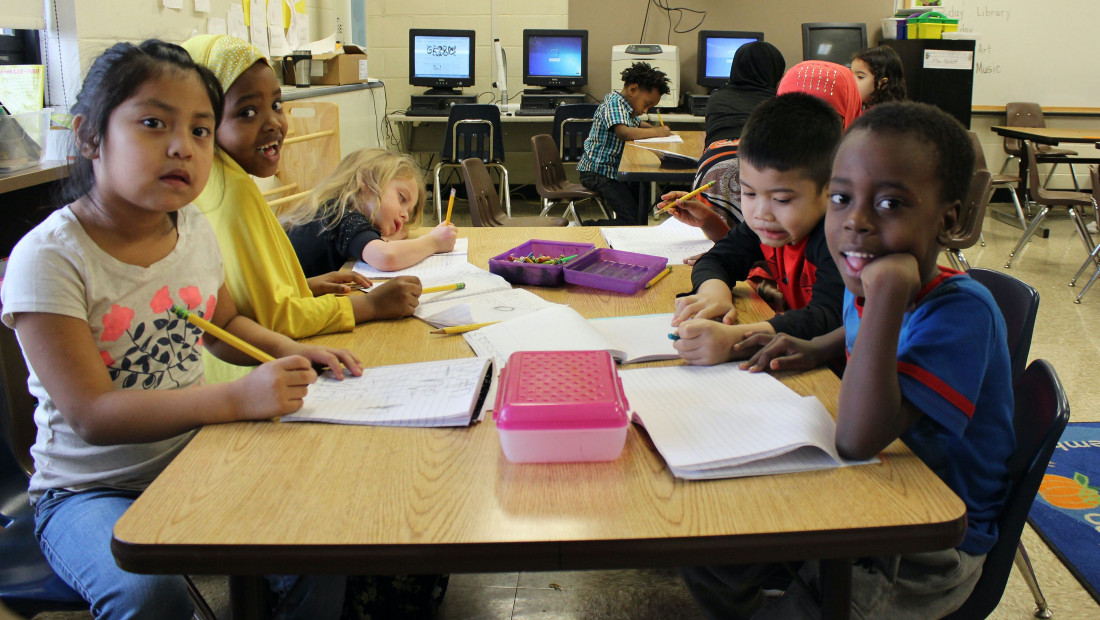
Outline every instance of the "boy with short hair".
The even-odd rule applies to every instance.
[[[604,201],[616,215],[618,219],[585,221],[584,225],[636,225],[647,223],[638,221],[638,204],[628,185],[616,179],[626,141],[668,136],[672,133],[666,125],[655,127],[637,118],[658,104],[661,96],[670,92],[666,74],[644,62],[636,62],[621,72],[623,83],[623,90],[610,92],[594,113],[594,122],[584,145],[584,153],[577,166],[581,183],[586,188],[600,193]]]
[[[745,126],[739,145],[742,221],[695,263],[692,273],[693,294],[677,299],[672,323],[679,338],[674,346],[688,363],[707,365],[748,357],[758,341],[778,332],[809,339],[840,327],[843,284],[826,244],[823,224],[833,152],[843,133],[841,118],[827,102],[807,94],[791,93],[766,101],[754,110]],[[748,277],[756,262],[765,261],[789,309],[765,322],[737,325],[731,287]],[[753,333],[762,335],[750,342],[742,341]]]
[[[959,547],[942,551],[861,559],[852,566],[852,617],[939,618],[964,604],[980,576],[985,557],[997,539],[996,519],[1004,508],[1009,486],[1007,463],[1015,447],[1011,371],[1003,318],[989,291],[963,274],[938,266],[942,238],[956,224],[975,161],[966,132],[956,120],[931,105],[892,102],[876,106],[853,125],[837,152],[832,175],[826,226],[829,247],[845,281],[844,328],[809,342],[779,337],[755,356],[754,366],[776,369],[808,368],[844,350],[849,356],[839,398],[836,444],[841,456],[859,459],[871,458],[900,437],[967,505],[967,531]],[[803,617],[816,606],[805,586],[791,586],[783,598],[759,610],[759,566],[684,568],[685,580],[695,596],[715,617],[774,617]],[[808,561],[800,572],[804,582],[816,589],[816,564]]]

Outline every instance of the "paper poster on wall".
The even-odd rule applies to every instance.
[[[239,3],[233,3],[229,5],[227,15],[227,34],[247,41],[249,40],[248,28],[245,21],[243,9],[243,5]]]
[[[210,0],[194,0],[194,11],[198,13],[210,13]]]
[[[211,17],[207,21],[207,34],[218,35],[224,35],[228,34],[226,19]]]
[[[37,111],[43,108],[45,73],[43,65],[8,65],[0,67],[0,100],[3,104],[4,111],[13,115]]]
[[[298,4],[301,5],[304,11],[304,1],[296,2],[293,0],[284,0],[283,9],[284,22],[287,28],[286,35],[287,44],[292,50],[297,49],[299,43],[308,40],[308,32],[302,36],[301,21],[301,15],[294,5]]]
[[[163,7],[168,9],[172,9],[181,10],[183,5],[183,0],[163,0]]]
[[[270,53],[269,57],[274,58],[286,56],[290,54],[291,50],[286,40],[285,35],[281,26],[275,27],[268,26],[268,37]]]
[[[264,0],[250,0],[251,9],[250,10],[251,18],[249,24],[249,31],[251,43],[266,57],[270,57],[270,51],[267,37],[266,12],[266,5]]]

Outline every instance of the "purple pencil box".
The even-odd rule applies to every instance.
[[[489,271],[502,277],[513,284],[544,286],[562,286],[565,281],[563,275],[563,264],[546,264],[509,261],[510,256],[523,257],[533,253],[535,257],[545,255],[554,258],[577,256],[571,263],[595,248],[595,244],[538,240],[530,240],[489,260]]]
[[[575,462],[580,461],[609,461],[618,458],[622,451],[629,422],[628,405],[615,363],[608,352],[602,351],[522,351],[511,354],[501,374],[493,413],[504,454],[509,461],[519,463]]]
[[[667,259],[663,257],[604,248],[599,248],[566,264],[564,271],[565,283],[632,294],[638,292],[667,266]]]

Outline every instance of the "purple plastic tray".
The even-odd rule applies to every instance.
[[[563,272],[566,283],[626,293],[635,293],[641,289],[667,266],[667,258],[604,248],[599,248],[566,264]]]
[[[510,256],[526,256],[532,253],[536,256],[546,255],[554,258],[577,255],[570,263],[577,261],[595,248],[594,244],[540,240],[530,240],[489,260],[489,271],[502,277],[513,284],[543,286],[562,286],[565,282],[563,274],[563,264],[546,264],[515,262],[508,260]]]

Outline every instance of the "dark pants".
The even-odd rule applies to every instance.
[[[582,225],[591,226],[626,226],[644,224],[638,221],[638,215],[639,209],[636,197],[626,183],[592,172],[581,171],[579,175],[581,184],[587,189],[599,192],[602,196],[604,202],[616,215],[617,219],[585,220]]]

